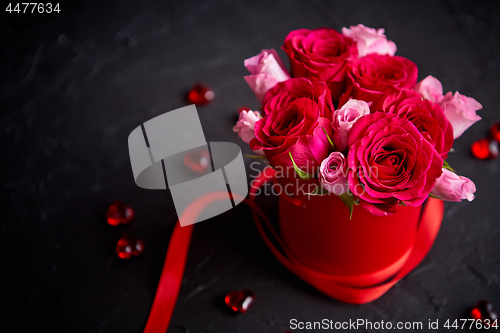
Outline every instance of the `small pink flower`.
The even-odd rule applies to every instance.
[[[430,75],[426,77],[426,78],[419,82],[415,88],[415,91],[419,93],[423,98],[429,100],[434,103],[440,103],[444,97],[443,94],[443,88],[441,83],[438,79]]]
[[[384,34],[385,29],[380,29],[376,30],[372,28],[367,27],[361,24],[356,25],[358,26],[352,26],[349,28],[342,28],[342,33],[346,36],[353,38],[357,43],[358,53],[358,57],[362,57],[372,53],[376,53],[382,55],[389,55],[393,56],[396,52],[397,48],[394,42],[388,40]]]
[[[256,122],[261,119],[261,114],[257,111],[242,111],[239,115],[239,119],[236,124],[233,128],[233,131],[238,133],[238,135],[245,143],[249,144],[250,141],[255,138],[254,130]],[[265,155],[261,150],[253,151],[260,155]]]
[[[476,115],[476,111],[482,109],[482,105],[473,98],[461,95],[456,91],[454,95],[450,92],[448,92],[440,103],[439,103],[445,113],[446,117],[452,125],[455,139],[461,136],[465,130],[481,119],[480,115]]]
[[[279,82],[285,81],[291,77],[278,54],[274,49],[268,49],[266,50],[262,50],[259,54],[244,61],[245,66],[251,74],[251,75],[244,77],[245,79],[256,96],[259,102],[262,102],[265,93]]]
[[[348,165],[345,157],[342,153],[338,152],[332,152],[328,157],[321,162],[319,177],[322,187],[331,193],[338,195],[345,193],[348,189]]]
[[[332,128],[334,129],[333,136],[333,140],[336,150],[341,151],[347,148],[348,144],[348,138],[352,127],[357,120],[361,117],[365,115],[371,113],[368,105],[365,101],[353,99],[351,99],[339,109],[334,112],[332,124]]]
[[[457,175],[453,172],[443,168],[443,174],[437,179],[434,187],[431,194],[440,198],[447,201],[454,201],[458,202],[464,199],[471,201],[475,198],[474,194],[476,190],[475,184],[469,179],[465,177]]]

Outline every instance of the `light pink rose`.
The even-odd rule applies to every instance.
[[[422,97],[434,103],[438,103],[444,111],[448,121],[452,124],[454,137],[455,139],[461,136],[465,130],[481,119],[481,117],[476,114],[476,111],[481,109],[482,105],[473,98],[461,95],[456,91],[454,95],[450,92],[443,96],[443,88],[441,82],[436,78],[432,76],[428,76],[418,83],[415,89]]]
[[[362,57],[372,53],[376,53],[382,55],[389,55],[393,56],[396,52],[397,48],[394,42],[388,40],[384,34],[385,29],[380,29],[376,30],[372,28],[367,27],[361,24],[356,25],[358,26],[352,26],[349,28],[342,28],[342,33],[346,36],[353,38],[357,43],[358,53],[358,57]]]
[[[247,59],[244,61],[244,65],[252,75],[246,76],[244,77],[260,103],[261,103],[266,92],[277,84],[290,78],[290,75],[278,54],[274,49],[265,49],[255,56]]]
[[[438,79],[434,77],[429,75],[424,79],[419,82],[415,88],[415,91],[421,95],[425,99],[429,100],[434,103],[440,103],[444,97],[443,94],[443,88],[441,83]]]
[[[256,122],[261,119],[261,114],[257,111],[242,111],[239,115],[239,119],[236,124],[233,128],[233,131],[238,133],[238,135],[244,142],[248,144],[251,140],[255,138],[254,130]],[[265,155],[261,150],[253,151],[260,155]]]
[[[361,117],[365,115],[371,113],[368,104],[364,101],[352,99],[346,103],[339,109],[334,112],[332,124],[333,131],[333,140],[336,150],[341,151],[347,148],[348,144],[348,138],[352,127],[357,120]]]
[[[345,193],[348,189],[348,165],[345,157],[342,153],[338,152],[333,152],[321,162],[319,177],[321,186],[329,192],[338,195]]]
[[[482,109],[482,105],[473,98],[461,95],[457,92],[454,94],[448,92],[440,103],[439,103],[445,114],[449,122],[452,124],[454,137],[455,139],[461,136],[465,130],[481,119],[481,117],[475,113],[476,111]]]
[[[433,189],[430,193],[435,196],[447,201],[454,201],[458,202],[464,199],[471,201],[475,198],[474,194],[476,190],[475,184],[469,179],[465,177],[457,175],[453,172],[443,168],[443,173],[436,181],[435,185]]]

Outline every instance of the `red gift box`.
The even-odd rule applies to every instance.
[[[430,198],[420,207],[400,206],[395,214],[387,216],[376,216],[355,205],[351,219],[349,210],[337,195],[310,195],[305,191],[300,189],[301,184],[315,182],[315,180],[306,181],[292,178],[282,178],[277,180],[282,192],[279,197],[279,233],[273,229],[272,225],[266,218],[262,219],[271,233],[267,232],[258,217],[258,212],[254,210],[254,216],[259,232],[271,251],[280,262],[293,273],[320,291],[332,297],[345,302],[355,304],[367,303],[379,298],[401,279],[409,273],[425,258],[432,246],[439,230],[444,212],[444,205],[441,200]],[[274,171],[264,172],[252,186],[250,198],[253,199],[261,183],[273,177]],[[273,235],[275,242],[271,241],[268,235]]]
[[[295,199],[299,200],[302,204],[298,206],[289,200],[289,196],[282,194],[279,200],[279,224],[281,236],[292,255],[300,262],[316,271],[338,276],[359,286],[366,286],[382,283],[397,272],[403,266],[411,251],[416,239],[421,211],[421,207],[400,206],[395,214],[388,216],[374,216],[361,207],[354,207],[353,214],[351,220],[349,210],[338,196],[332,194],[322,196],[297,193]],[[296,188],[302,181],[298,179],[280,179],[280,185],[288,185],[288,189]]]

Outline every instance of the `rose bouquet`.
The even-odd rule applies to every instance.
[[[331,28],[301,29],[290,32],[286,37],[282,48],[289,57],[291,72],[287,69],[275,50],[262,50],[260,54],[245,60],[244,64],[251,74],[245,78],[261,105],[260,111],[242,111],[234,129],[256,154],[266,159],[273,168],[287,172],[291,171],[294,177],[317,182],[317,187],[309,195],[335,194],[352,210],[358,204],[372,214],[378,216],[387,216],[395,213],[399,206],[420,206],[429,196],[451,201],[474,200],[475,184],[467,178],[456,174],[446,161],[455,139],[481,118],[475,112],[483,107],[473,98],[449,92],[443,96],[443,88],[439,80],[430,76],[417,83],[418,70],[416,64],[404,57],[396,55],[396,44],[385,37],[383,28],[377,30],[360,25],[342,29],[342,34]]]

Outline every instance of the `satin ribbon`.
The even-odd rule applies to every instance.
[[[275,170],[267,167],[253,182],[250,190],[249,199],[242,198],[233,193],[234,196],[240,199],[251,207],[255,223],[262,238],[273,254],[286,268],[320,291],[332,297],[347,303],[358,304],[368,303],[380,297],[395,284],[414,269],[425,257],[434,243],[442,221],[444,210],[444,203],[440,200],[432,198],[428,199],[424,208],[417,233],[417,239],[400,271],[387,281],[381,284],[370,286],[360,286],[360,281],[350,281],[348,277],[333,275],[315,271],[305,265],[294,258],[279,235],[275,230],[267,217],[254,201],[259,188],[269,181],[275,179]],[[144,332],[149,333],[165,332],[170,321],[180,288],[184,271],[188,250],[193,228],[192,224],[182,227],[176,222],[170,241],[157,290]],[[194,221],[201,211],[211,204],[227,197],[227,192],[214,192],[201,197],[192,203],[184,212],[181,218]],[[277,248],[268,236],[260,220],[261,219],[281,249]]]

